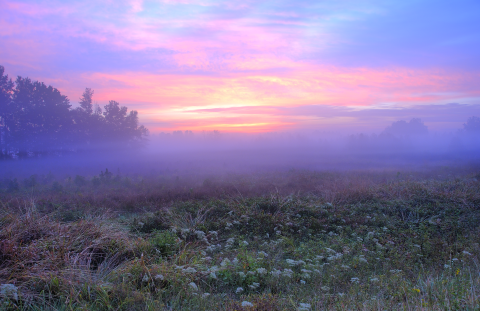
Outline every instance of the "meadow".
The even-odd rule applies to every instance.
[[[60,180],[51,174],[4,179],[0,186],[0,309],[8,310],[480,310],[480,169],[473,167],[436,167],[420,170],[319,171],[297,170],[204,176],[184,175],[139,176],[121,176],[106,171],[96,176],[73,176]]]

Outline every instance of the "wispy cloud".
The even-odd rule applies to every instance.
[[[480,46],[480,36],[474,31],[480,6],[477,1],[464,1],[458,4],[439,3],[428,0],[409,2],[364,0],[320,1],[246,1],[184,0],[58,1],[0,0],[4,18],[0,19],[0,58],[11,74],[28,76],[51,83],[75,100],[86,86],[96,89],[96,99],[101,103],[114,99],[140,111],[142,119],[154,128],[165,130],[183,128],[261,131],[289,128],[322,127],[319,118],[330,125],[333,119],[338,126],[351,127],[355,124],[371,128],[380,127],[395,116],[421,115],[433,122],[444,120],[442,116],[465,118],[480,104],[480,62],[476,52]],[[458,106],[447,106],[453,102],[463,104]]]

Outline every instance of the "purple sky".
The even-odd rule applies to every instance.
[[[25,1],[0,0],[0,62],[10,76],[26,76],[51,84],[69,97],[75,106],[85,86],[95,89],[95,99],[102,106],[112,99],[139,111],[141,120],[152,132],[179,130],[214,130],[244,132],[256,132],[301,129],[341,129],[347,131],[378,131],[395,121],[420,117],[431,130],[451,130],[460,128],[469,116],[480,115],[480,1],[366,1],[362,0],[348,1],[195,1],[185,0],[143,1],[139,0]]]

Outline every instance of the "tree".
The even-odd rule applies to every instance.
[[[80,103],[80,109],[88,115],[91,115],[93,112],[93,100],[92,100],[94,92],[91,88],[86,88],[80,99],[79,105]]]
[[[402,120],[402,121],[393,122],[392,125],[386,128],[385,129],[382,134],[385,136],[392,135],[396,137],[411,137],[424,135],[428,133],[428,127],[424,125],[420,118],[414,118],[407,122]]]
[[[4,75],[5,70],[3,66],[0,66],[0,158],[8,157],[9,147],[9,129],[6,121],[9,117],[12,103],[12,97],[14,86],[14,82],[8,78],[8,75]]]
[[[40,82],[20,77],[14,82],[4,74],[4,67],[0,65],[0,158],[9,157],[16,153],[19,157],[70,149],[83,149],[92,144],[99,146],[107,144],[109,148],[115,143],[120,148],[128,144],[144,142],[144,137],[149,133],[145,127],[138,124],[138,112],[133,110],[129,112],[127,108],[112,100],[105,107],[104,113],[97,104],[94,110],[93,99],[94,90],[86,88],[79,102],[79,107],[72,109],[68,98],[60,93],[57,89]]]
[[[466,123],[463,124],[464,128],[464,129],[467,133],[476,134],[480,134],[480,118],[475,116],[473,116],[469,118]]]
[[[112,141],[116,141],[120,140],[127,141],[138,141],[148,134],[148,130],[143,126],[138,126],[138,112],[134,110],[130,111],[127,115],[128,108],[124,106],[120,107],[118,102],[111,100],[108,105],[105,106],[105,112],[103,113],[108,131],[108,138]]]
[[[49,149],[61,149],[66,146],[70,137],[71,126],[73,122],[69,110],[71,106],[67,97],[61,94],[57,89],[37,81],[33,82],[28,78],[23,78],[19,76],[15,83],[16,86],[13,93],[12,118],[6,122],[10,129],[12,138],[15,142],[15,147],[19,149],[22,155],[29,151],[37,153],[41,153]]]

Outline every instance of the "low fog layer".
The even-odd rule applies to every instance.
[[[473,116],[466,119],[464,124],[458,124],[458,129],[448,132],[432,132],[420,118],[396,121],[377,133],[363,134],[359,128],[357,133],[346,134],[332,128],[325,128],[321,131],[293,131],[253,134],[212,131],[207,132],[177,131],[166,133],[149,133],[147,128],[140,124],[138,113],[112,100],[102,108],[93,101],[94,90],[86,88],[76,108],[59,90],[40,82],[20,77],[14,81],[4,74],[4,68],[0,65],[0,177],[9,178],[51,173],[59,177],[80,175],[93,176],[106,169],[114,173],[152,175],[205,175],[229,173],[248,173],[256,171],[301,169],[316,170],[387,169],[417,169],[440,166],[476,165],[480,159],[480,118]]]
[[[294,169],[323,170],[377,169],[424,169],[441,166],[477,165],[480,161],[480,118],[470,118],[461,130],[451,133],[431,133],[421,120],[397,121],[378,134],[358,134],[346,135],[324,134],[316,132],[296,132],[249,134],[206,132],[177,131],[172,133],[151,134],[143,147],[119,149],[117,144],[111,151],[105,148],[100,151],[73,149],[62,154],[54,154],[0,161],[0,168],[5,177],[28,176],[35,174],[45,174],[49,172],[59,177],[80,175],[89,176],[97,175],[106,168],[115,173],[126,174],[157,175],[185,175],[189,174],[207,176],[212,174],[235,173],[246,173],[273,170],[280,171]]]

